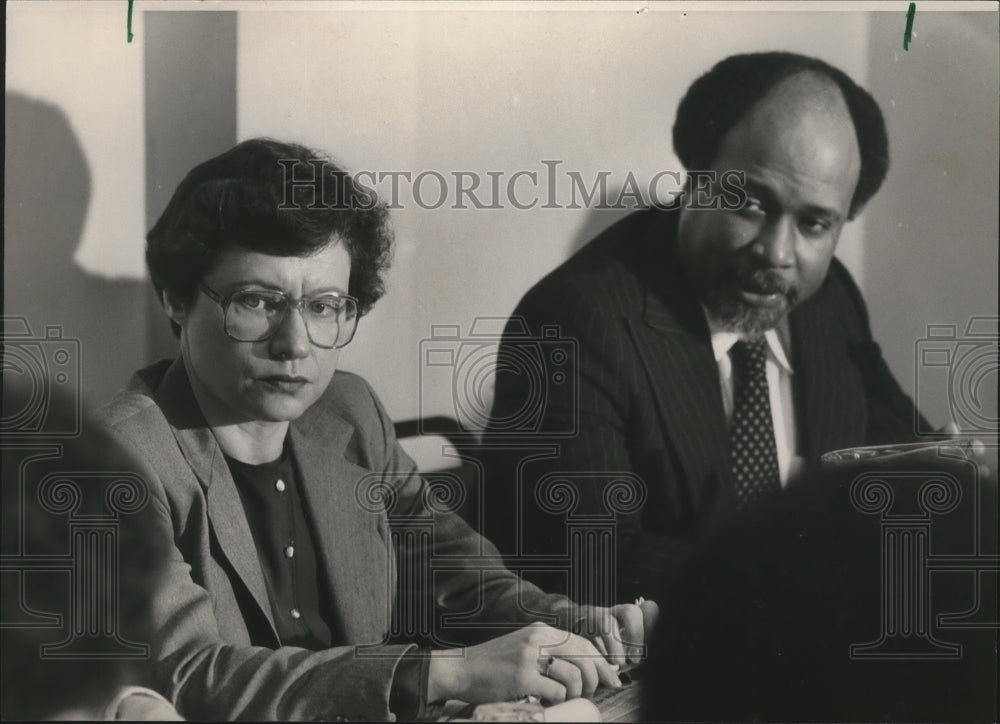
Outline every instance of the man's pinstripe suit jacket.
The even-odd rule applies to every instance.
[[[685,550],[734,510],[735,496],[728,461],[728,435],[717,369],[703,312],[676,259],[677,212],[649,209],[633,213],[605,231],[527,292],[508,324],[501,347],[492,424],[484,439],[484,531],[508,555],[555,555],[551,574],[534,576],[546,587],[569,588],[581,598],[626,600],[650,591],[668,568],[683,561]],[[817,479],[811,469],[824,451],[856,445],[912,440],[918,413],[889,370],[872,335],[863,298],[846,269],[835,259],[819,292],[792,310],[789,320],[799,453],[808,461],[804,480]],[[625,472],[644,486],[644,504],[615,516],[616,557],[594,536],[591,553],[581,552],[570,580],[563,573],[572,548],[566,517],[595,516],[592,527],[606,526],[609,504],[631,508],[613,485]],[[579,496],[572,505],[547,484],[557,483],[561,471]],[[532,372],[526,358],[545,371]],[[554,349],[568,352],[566,362]],[[559,343],[550,325],[558,326]]]

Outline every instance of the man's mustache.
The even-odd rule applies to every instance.
[[[765,269],[758,269],[736,268],[726,275],[727,281],[739,288],[761,294],[781,294],[793,305],[798,299],[799,293],[797,285],[787,281],[777,272]]]

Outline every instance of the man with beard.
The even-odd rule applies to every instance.
[[[681,101],[673,131],[674,149],[689,173],[684,196],[674,208],[639,210],[608,229],[528,292],[514,313],[500,348],[493,415],[482,450],[487,462],[485,532],[509,554],[572,557],[569,585],[574,595],[593,604],[646,594],[709,529],[736,511],[753,507],[810,474],[824,451],[851,446],[913,440],[919,415],[889,371],[874,340],[861,294],[845,268],[833,255],[844,224],[856,217],[880,186],[888,168],[888,136],[876,101],[842,72],[815,58],[772,52],[729,57],[697,80]],[[586,518],[594,529],[612,522],[614,546],[598,536],[573,553],[581,538],[573,522]],[[566,588],[567,579],[556,564],[546,573],[525,573],[551,589]],[[742,181],[738,204],[724,181],[735,172]],[[545,373],[532,375],[527,354]],[[558,340],[566,355],[549,354]]]

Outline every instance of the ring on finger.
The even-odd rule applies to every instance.
[[[543,676],[548,677],[550,676],[550,672],[553,665],[556,660],[555,656],[550,655],[547,660],[547,662],[544,671],[542,672]]]

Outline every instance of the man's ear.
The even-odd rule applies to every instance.
[[[168,290],[164,289],[161,293],[162,304],[167,315],[173,322],[182,327],[184,326],[187,317],[188,305],[182,301],[176,294]]]

